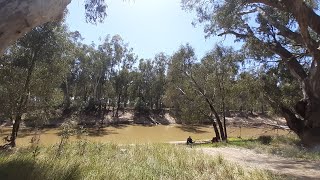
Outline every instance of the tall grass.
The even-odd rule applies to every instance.
[[[171,145],[161,144],[129,145],[124,146],[112,144],[89,143],[84,141],[80,141],[71,144],[67,144],[62,148],[58,145],[50,147],[41,147],[39,151],[35,156],[32,149],[20,149],[13,153],[8,152],[0,154],[0,179],[16,179],[14,180],[25,179],[40,180],[53,179],[57,180],[64,179],[72,180],[81,179],[173,179],[232,179],[282,179],[283,177],[259,170],[248,170],[229,163],[220,157],[207,156],[196,151],[181,147]]]

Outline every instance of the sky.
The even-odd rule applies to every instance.
[[[112,36],[118,34],[123,38],[140,58],[152,58],[158,53],[163,52],[170,55],[179,49],[179,46],[188,43],[195,48],[195,53],[200,58],[213,48],[215,44],[224,40],[224,45],[234,45],[233,38],[219,37],[213,37],[205,39],[203,30],[203,26],[199,25],[195,28],[191,23],[196,17],[195,13],[185,12],[181,7],[180,0],[133,0],[129,1],[115,0],[108,0],[107,17],[102,23],[95,25],[85,22],[84,7],[84,1],[74,0],[68,6],[69,13],[66,20],[69,27],[70,31],[79,31],[84,39],[84,43],[89,44],[93,42],[98,45],[101,44],[101,40],[109,34]]]

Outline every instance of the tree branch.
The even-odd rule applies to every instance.
[[[304,22],[307,27],[304,28],[310,27],[313,30],[318,34],[320,34],[320,16],[315,13],[313,9],[306,4],[303,0],[282,0],[283,3],[287,8],[294,16],[298,21]]]
[[[220,35],[232,34],[243,39],[252,38],[254,39],[262,45],[268,47],[270,51],[274,52],[274,53],[279,55],[284,61],[288,67],[292,75],[296,78],[301,82],[304,82],[307,77],[307,75],[305,71],[301,65],[298,61],[296,57],[289,51],[282,46],[279,42],[271,43],[266,43],[261,40],[255,36],[249,25],[246,26],[248,33],[246,34],[242,34],[232,31],[227,31],[223,33],[219,34]]]
[[[266,20],[273,26],[277,28],[280,32],[279,34],[292,40],[298,44],[304,44],[303,38],[302,38],[301,34],[294,32],[285,26],[281,24],[274,19],[273,19],[265,13],[264,9],[260,8],[259,9],[260,15]]]
[[[231,34],[237,37],[237,38],[244,39],[248,37],[248,35],[246,34],[241,34],[234,31],[228,30],[230,31],[226,31],[222,33],[218,34],[218,36],[223,36],[224,35]]]
[[[266,45],[271,48],[270,49],[270,50],[279,55],[285,62],[292,75],[300,81],[302,82],[303,81],[307,78],[307,75],[301,64],[298,61],[294,55],[286,49],[278,42],[270,44]]]

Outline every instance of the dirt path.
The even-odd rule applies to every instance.
[[[284,158],[266,154],[259,154],[252,150],[241,148],[223,147],[221,148],[199,148],[198,150],[211,155],[222,155],[225,159],[239,164],[245,166],[243,167],[256,168],[263,169],[272,171],[277,173],[284,174],[294,177],[298,179],[320,179],[320,161],[315,162],[303,160],[297,160]]]

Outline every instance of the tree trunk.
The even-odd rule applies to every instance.
[[[218,140],[221,140],[221,137],[216,123],[213,117],[211,117],[211,119],[214,130],[216,137]]]
[[[261,105],[261,114],[265,114],[265,111],[264,111],[264,105],[263,104]],[[263,103],[263,102],[262,102]]]
[[[219,84],[220,88],[220,90],[222,93],[222,103],[223,119],[224,135],[225,135],[223,140],[226,140],[227,142],[227,136],[226,121],[226,115],[225,110],[226,112],[225,108],[226,110],[225,105],[225,90],[223,80],[221,80]]]
[[[303,144],[308,147],[319,147],[320,145],[320,127],[319,123],[320,111],[319,105],[312,105],[304,101],[300,101],[295,105],[296,112],[299,112],[299,115],[303,118],[301,119],[296,117],[295,113],[288,109],[289,108],[282,107],[281,110],[285,118],[290,129],[296,133],[302,141]]]
[[[206,102],[208,103],[210,108],[216,119],[219,127],[221,138],[222,140],[226,140],[226,139],[223,126],[219,116],[217,112],[213,106],[210,102],[209,99],[206,98]]]
[[[318,89],[319,83],[317,83],[320,79],[319,74],[317,77],[307,78],[302,82],[302,89],[304,93],[304,99],[303,99],[296,103],[295,108],[294,106],[294,111],[288,108],[283,105],[276,102],[274,104],[279,106],[283,116],[284,116],[290,129],[296,133],[302,141],[303,144],[308,147],[320,147],[320,105],[319,94]]]
[[[220,119],[219,115],[215,112],[216,113],[214,113],[217,120],[220,132],[221,136],[221,138],[224,142],[226,139],[225,132],[224,131],[224,127]]]
[[[117,117],[119,117],[119,112],[121,99],[121,95],[119,93],[117,103],[117,107],[115,115]]]
[[[284,108],[282,110],[287,121],[288,126],[297,134],[305,145],[311,147],[320,147],[320,66],[315,66],[313,70],[306,78],[301,81],[303,93],[304,93],[304,99],[296,103],[295,108],[294,106],[295,112],[301,117],[297,117],[294,112]]]
[[[40,25],[53,20],[61,19],[66,6],[72,1],[70,0],[34,0],[23,1],[19,0],[0,0],[0,43],[0,55],[1,57],[6,48],[33,28]]]
[[[18,132],[21,120],[21,114],[17,114],[15,118],[15,122],[14,122],[11,134],[10,141],[10,145],[13,147],[17,146],[16,145],[16,139],[18,135]]]
[[[104,102],[103,107],[103,112],[102,117],[104,120],[106,112],[110,112],[108,111],[110,110],[107,111],[107,104],[108,103]]]
[[[103,112],[102,111],[102,102],[100,101],[102,101],[100,98],[99,102],[98,111],[98,115],[101,119],[102,115]]]
[[[225,136],[225,140],[227,140],[228,136],[227,136],[226,121],[226,115],[225,106],[224,97],[223,100],[222,106],[223,114],[223,123]]]
[[[67,80],[65,81],[61,84],[61,88],[63,92],[64,97],[63,104],[63,110],[64,114],[68,112],[69,108],[70,108],[71,102],[69,91],[69,89],[68,85]]]
[[[22,115],[24,110],[26,107],[28,99],[29,86],[30,86],[31,79],[32,73],[34,69],[35,66],[37,53],[33,53],[31,64],[28,69],[28,73],[26,79],[25,84],[23,88],[24,88],[21,95],[17,109],[15,120],[15,122],[13,125],[10,141],[11,146],[14,147],[16,146],[16,142],[15,142],[17,137]]]

